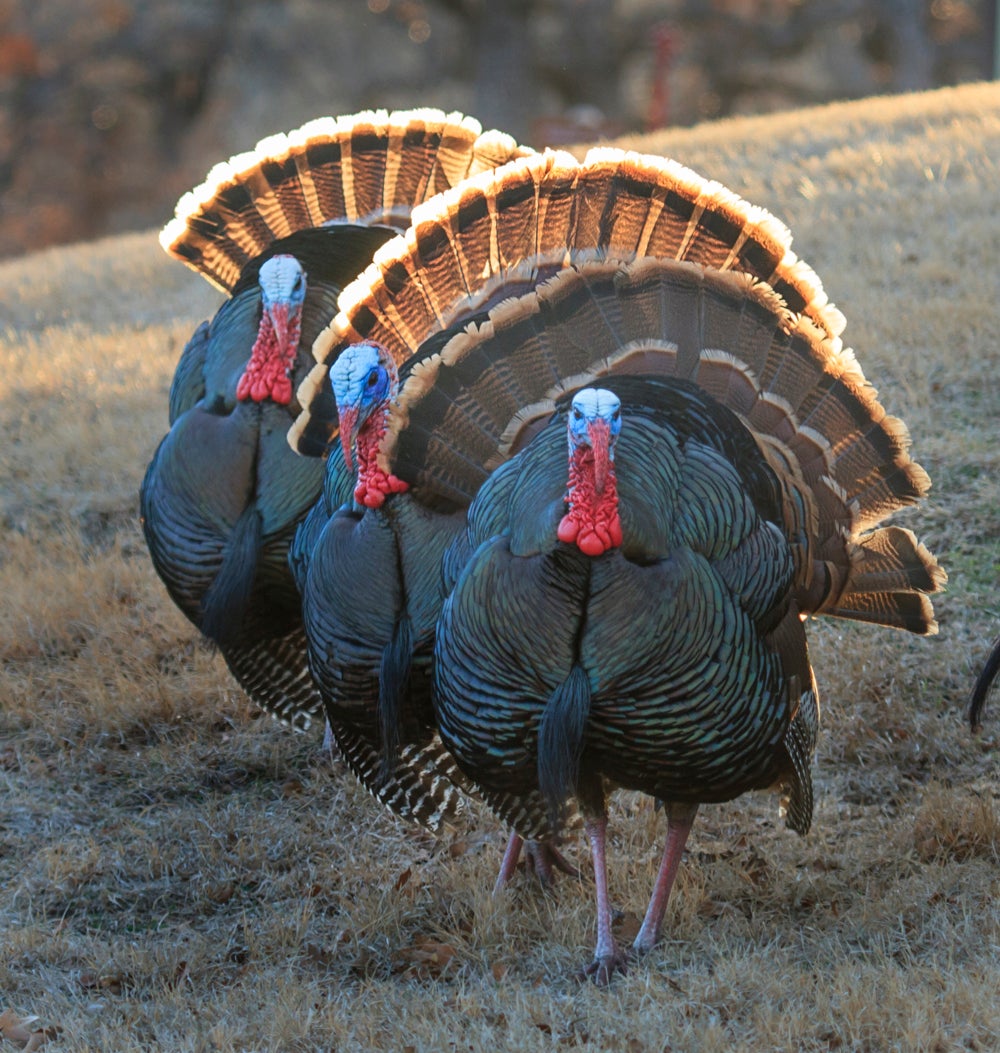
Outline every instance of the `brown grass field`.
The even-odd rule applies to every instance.
[[[572,979],[593,946],[592,883],[564,878],[548,893],[521,874],[502,897],[490,897],[504,833],[475,805],[451,836],[435,840],[384,813],[321,748],[320,734],[296,734],[259,715],[171,603],[149,563],[137,518],[139,479],[166,425],[166,389],[186,337],[219,303],[207,284],[162,254],[152,232],[42,253],[0,265],[0,1014],[0,1051],[19,1047],[10,1021],[34,1016],[46,1049],[71,1051],[556,1050],[693,1051],[980,1051],[1000,1049],[1000,802],[995,711],[975,738],[962,717],[975,670],[1000,626],[1000,85],[984,85],[675,130],[633,144],[675,157],[779,215],[849,321],[845,335],[889,410],[908,421],[915,454],[935,483],[928,502],[902,517],[939,556],[951,579],[937,603],[941,634],[929,639],[828,621],[809,626],[825,725],[815,765],[818,802],[813,831],[803,839],[784,831],[773,796],[702,808],[670,907],[663,944],[605,991]],[[611,890],[625,935],[646,907],[665,824],[646,798],[619,794],[612,813]],[[590,859],[582,838],[568,849],[586,871]]]

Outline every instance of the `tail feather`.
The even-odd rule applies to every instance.
[[[368,339],[381,344],[400,362],[430,336],[483,307],[495,295],[513,295],[512,277],[529,289],[559,269],[606,258],[628,260],[644,257],[684,260],[715,269],[744,273],[747,281],[771,282],[771,298],[789,310],[803,313],[838,347],[844,317],[830,305],[815,274],[791,252],[789,231],[775,217],[671,160],[597,147],[580,163],[567,153],[551,150],[521,158],[471,178],[413,209],[410,228],[378,252],[372,264],[343,294],[337,316],[312,349],[318,365],[298,393],[306,417],[288,437],[297,446],[328,366],[344,345]],[[692,365],[687,340],[680,351],[685,365]]]
[[[935,631],[930,605],[912,597],[940,589],[946,577],[924,548],[893,542],[897,534],[866,533],[896,511],[919,500],[930,484],[925,472],[909,458],[906,428],[883,410],[853,359],[806,320],[792,316],[765,286],[684,263],[644,260],[630,264],[592,263],[563,271],[528,294],[501,304],[440,347],[417,355],[403,372],[403,385],[381,449],[386,467],[412,482],[415,494],[467,503],[490,470],[524,446],[566,392],[619,375],[643,372],[692,380],[745,419],[782,486],[786,535],[792,544],[802,609],[899,626],[918,632]],[[770,311],[770,347],[758,336],[751,348],[754,360],[748,363],[737,339],[750,315],[758,334],[765,332],[762,311]],[[712,317],[712,346],[698,323]],[[721,316],[728,302],[733,321],[728,327]],[[732,344],[712,347],[728,330]],[[796,407],[807,407],[805,424]]]
[[[532,153],[501,132],[485,132],[474,118],[432,109],[405,111],[369,111],[337,118],[319,118],[292,132],[263,138],[254,149],[214,166],[202,184],[180,198],[173,218],[159,235],[163,249],[195,269],[224,292],[232,291],[245,265],[265,251],[275,241],[302,230],[337,221],[386,225],[405,230],[413,205],[490,166]]]
[[[301,730],[309,729],[314,719],[321,719],[323,715],[323,701],[308,669],[306,636],[299,624],[280,637],[266,637],[260,634],[248,634],[235,645],[227,648],[223,655],[228,667],[252,701],[282,722]]]
[[[891,526],[876,530],[860,538],[852,559],[849,578],[835,602],[824,608],[823,612],[905,629],[920,634],[933,634],[938,630],[928,595],[944,587],[946,576],[926,547],[918,542],[914,534],[907,529]]]
[[[463,792],[472,793],[471,786],[437,737],[422,745],[406,745],[387,776],[381,776],[383,758],[366,737],[343,725],[331,725],[334,740],[345,762],[366,789],[396,815],[419,824],[435,832],[453,824],[461,811]]]

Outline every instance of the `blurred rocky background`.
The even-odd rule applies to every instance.
[[[288,130],[318,115],[423,105],[462,110],[537,147],[591,141],[627,132],[882,93],[923,89],[995,76],[996,0],[0,0],[0,256],[18,255],[44,246],[162,225],[180,194],[201,181],[212,163],[252,147],[263,135]]]

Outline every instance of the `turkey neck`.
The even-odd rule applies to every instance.
[[[618,509],[618,496],[615,469],[606,444],[596,448],[585,446],[575,448],[569,460],[569,477],[566,500],[570,508],[559,523],[558,537],[561,542],[574,543],[586,555],[597,556],[622,543],[622,532]]]
[[[237,387],[237,399],[249,398],[259,402],[269,398],[279,404],[288,405],[292,398],[292,383],[289,375],[295,363],[301,335],[301,312],[282,303],[263,311],[250,359]]]
[[[380,508],[388,494],[405,492],[409,488],[407,483],[382,468],[378,463],[378,452],[385,433],[388,405],[371,414],[358,431],[356,442],[356,454],[358,465],[358,478],[354,493],[355,500],[365,508]]]

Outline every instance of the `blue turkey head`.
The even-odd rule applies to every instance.
[[[345,461],[349,466],[354,462],[353,452],[359,433],[375,412],[385,409],[396,393],[398,376],[394,361],[385,349],[373,343],[360,343],[348,347],[331,366],[329,376],[338,410],[341,442]]]
[[[570,455],[589,447],[593,452],[595,468],[595,487],[598,493],[602,492],[606,481],[608,464],[614,460],[614,446],[621,429],[621,402],[617,395],[607,389],[585,388],[576,393],[572,401],[567,425]]]

